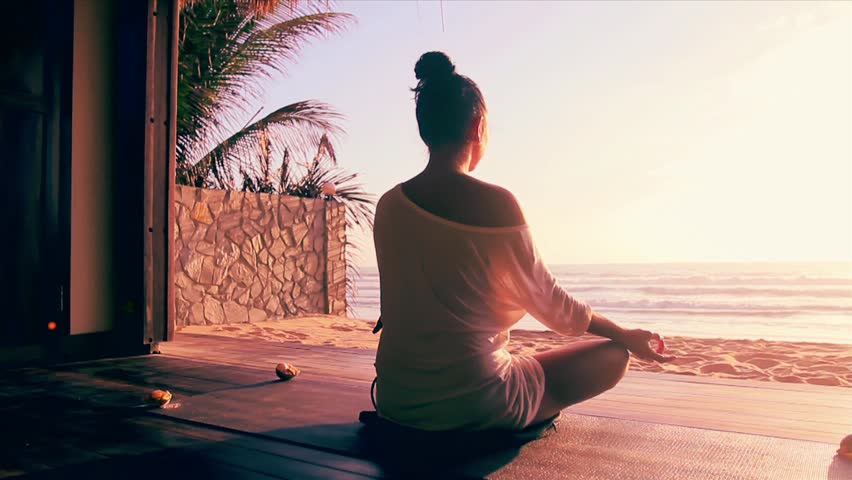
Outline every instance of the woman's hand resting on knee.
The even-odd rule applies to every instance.
[[[662,363],[672,361],[676,357],[663,355],[654,351],[650,345],[651,340],[662,342],[661,335],[646,330],[636,329],[624,329],[597,312],[593,312],[590,324],[588,329],[588,333],[611,339],[620,344],[641,360],[654,361]]]
[[[624,329],[613,340],[621,344],[635,356],[641,360],[654,361],[662,363],[669,362],[677,357],[659,354],[651,348],[650,341],[655,340],[658,342],[662,342],[660,335],[646,330],[638,329]]]

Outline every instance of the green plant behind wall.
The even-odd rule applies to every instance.
[[[351,15],[329,11],[327,2],[284,0],[275,1],[231,0],[195,0],[184,4],[180,18],[179,44],[176,179],[177,183],[199,187],[234,188],[229,182],[233,171],[258,171],[254,154],[262,138],[273,139],[274,148],[286,149],[293,155],[307,157],[323,137],[334,139],[343,131],[339,125],[340,116],[330,105],[314,100],[305,100],[276,108],[261,118],[251,115],[262,97],[264,82],[274,75],[284,75],[306,43],[341,31],[353,22]]]

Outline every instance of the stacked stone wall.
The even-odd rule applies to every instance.
[[[346,314],[345,207],[338,202],[286,196],[217,190],[177,186],[175,205],[175,249],[176,325],[242,323],[317,313]]]

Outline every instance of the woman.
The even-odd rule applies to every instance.
[[[660,336],[647,331],[623,329],[564,291],[540,258],[518,202],[508,190],[477,180],[469,175],[482,159],[487,141],[486,107],[481,91],[471,79],[458,74],[449,58],[439,51],[424,54],[416,64],[416,114],[420,135],[430,151],[429,163],[421,173],[383,195],[377,206],[374,233],[380,278],[382,334],[376,356],[376,400],[379,416],[399,424],[426,430],[520,429],[553,419],[563,408],[593,397],[613,387],[627,371],[630,352],[642,359],[664,362],[672,359],[653,352],[648,342]],[[508,354],[509,329],[528,312],[557,333],[576,336],[589,332],[604,339],[575,343],[529,357]]]

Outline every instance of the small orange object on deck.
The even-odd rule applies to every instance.
[[[277,365],[275,370],[278,377],[283,380],[289,380],[297,376],[301,373],[299,369],[292,365],[285,363],[281,363]]]
[[[171,392],[167,390],[153,390],[146,398],[146,402],[162,406],[167,405],[171,401],[173,396]]]

